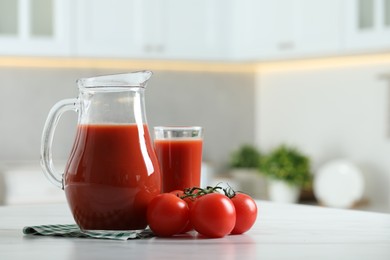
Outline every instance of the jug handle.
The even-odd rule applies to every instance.
[[[65,99],[58,102],[52,107],[49,113],[44,126],[41,141],[40,161],[42,169],[49,180],[56,186],[64,190],[63,181],[63,174],[58,173],[55,169],[52,158],[52,143],[55,129],[57,125],[62,114],[66,111],[72,110],[77,112],[79,107],[79,103],[78,99]]]

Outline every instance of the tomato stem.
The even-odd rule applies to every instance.
[[[214,193],[220,193],[221,189],[225,195],[229,198],[232,198],[236,196],[236,192],[228,183],[228,188],[223,189],[220,185],[219,187],[220,183],[219,183],[215,186],[208,186],[205,188],[196,187],[188,188],[184,190],[184,195],[180,196],[181,199],[189,198],[194,200],[195,199],[204,195]]]
[[[231,199],[232,198],[236,196],[236,191],[234,191],[234,189],[228,184],[227,183],[228,187],[228,188],[223,189],[224,192],[227,197]]]

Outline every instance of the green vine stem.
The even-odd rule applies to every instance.
[[[184,194],[179,198],[184,199],[189,198],[193,200],[197,198],[208,194],[215,193],[220,193],[220,191],[223,191],[224,195],[228,197],[228,198],[232,198],[236,195],[236,191],[229,185],[228,186],[227,184],[228,188],[222,188],[219,183],[215,186],[208,186],[205,188],[196,187],[190,188],[185,189],[183,192]]]

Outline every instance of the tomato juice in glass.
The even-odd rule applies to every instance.
[[[65,170],[64,181],[64,188],[69,205],[77,224],[84,230],[128,230],[143,229],[147,226],[146,217],[146,210],[150,200],[160,193],[161,179],[159,172],[158,163],[151,141],[147,125],[125,124],[88,125],[80,124],[77,129],[76,139]]]
[[[203,140],[202,141],[203,129],[200,127],[155,127],[155,138],[154,143],[157,156],[159,162],[162,179],[162,192],[169,192],[175,190],[184,190],[185,188],[198,187],[200,186],[201,174],[202,152]]]

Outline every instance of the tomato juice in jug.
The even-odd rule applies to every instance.
[[[147,226],[146,217],[146,211],[149,201],[160,192],[160,179],[159,168],[153,166],[158,165],[151,141],[147,124],[106,124],[102,125],[96,124],[79,124],[75,141],[65,170],[64,181],[64,188],[69,205],[77,224],[84,230],[130,230],[143,229]]]

